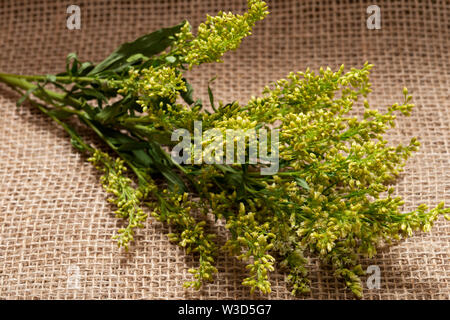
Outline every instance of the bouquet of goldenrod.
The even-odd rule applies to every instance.
[[[349,115],[354,103],[365,98],[370,91],[369,74],[372,64],[345,72],[343,66],[335,72],[327,68],[315,73],[310,71],[294,73],[265,87],[262,97],[253,97],[245,105],[235,102],[216,104],[209,86],[209,106],[194,97],[194,90],[182,73],[203,63],[220,62],[224,53],[238,48],[243,38],[250,35],[254,25],[268,14],[266,2],[256,0],[248,0],[248,11],[242,15],[221,12],[200,25],[194,36],[188,22],[159,30],[122,45],[98,65],[80,61],[75,54],[69,54],[65,73],[45,76],[0,74],[0,80],[22,93],[19,104],[26,100],[64,128],[70,136],[73,146],[81,152],[103,173],[101,181],[117,209],[115,214],[126,222],[114,237],[120,247],[129,248],[137,228],[143,227],[148,212],[157,219],[172,225],[177,232],[167,236],[198,257],[198,268],[190,270],[194,280],[184,285],[199,288],[203,282],[212,280],[217,270],[214,264],[218,250],[225,250],[246,262],[249,275],[242,283],[265,293],[270,292],[269,274],[276,263],[287,272],[293,295],[310,290],[307,268],[308,256],[315,255],[334,268],[336,274],[355,295],[362,296],[360,276],[363,272],[358,260],[361,255],[374,256],[378,245],[400,239],[419,229],[428,231],[438,216],[449,212],[442,203],[429,211],[424,204],[411,212],[401,214],[402,199],[392,196],[394,189],[386,185],[399,174],[406,160],[420,145],[414,137],[408,145],[389,146],[383,135],[394,123],[397,113],[409,115],[413,107],[408,91],[404,89],[404,101],[393,105],[383,112],[372,109],[364,99],[364,114],[360,117]],[[231,236],[223,248],[217,248],[213,235],[205,230],[207,212],[224,221]],[[74,117],[103,141],[110,152],[101,151],[90,143],[71,125]]]

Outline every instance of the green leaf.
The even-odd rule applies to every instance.
[[[79,71],[79,75],[82,76],[86,75],[90,70],[94,68],[93,64],[90,62],[85,62],[81,64]]]
[[[49,114],[54,116],[61,120],[66,119],[74,115],[73,113],[63,110],[53,109],[55,110],[51,110],[48,112]]]
[[[80,151],[85,151],[85,150],[84,146],[80,144],[80,142],[72,137],[71,137],[70,141],[73,147]]]
[[[118,149],[120,151],[128,151],[145,149],[148,147],[148,143],[146,142],[139,142],[135,141],[137,142],[128,142],[121,145]]]
[[[72,145],[78,150],[83,152],[85,151],[85,147],[80,143],[81,138],[78,134],[73,127],[66,123],[64,123],[64,126],[66,130],[69,134],[71,138],[70,140]]]
[[[182,193],[186,191],[186,188],[183,181],[182,181],[180,177],[171,170],[168,170],[166,169],[161,172],[164,177],[165,177],[169,184],[169,190],[173,191],[176,189],[173,187],[177,186],[178,188],[177,187],[178,192]]]
[[[208,94],[211,106],[214,111],[217,112],[217,110],[214,103],[214,98],[212,90],[210,87],[210,83],[211,83],[217,78],[215,77],[210,80],[209,79],[208,86]]]
[[[119,148],[122,145],[128,143],[134,143],[138,141],[118,131],[113,130],[102,126],[97,123],[95,123],[98,128],[103,134],[108,141],[114,145]]]
[[[21,96],[16,103],[17,108],[18,107],[24,103],[24,102],[34,91],[38,89],[38,87],[34,87],[27,90],[24,95]]]
[[[82,88],[79,90],[81,90],[87,100],[94,98],[102,101],[107,102],[108,100],[99,90],[92,88]]]
[[[137,53],[126,59],[126,62],[133,62],[143,59],[145,59],[145,56],[143,54],[139,53]]]
[[[300,178],[296,177],[295,180],[298,185],[303,188],[307,190],[311,189],[309,187],[309,186],[306,181]]]
[[[238,171],[234,169],[230,166],[229,165],[215,164],[216,167],[220,169],[223,173],[231,172],[232,173],[238,173]]]
[[[113,105],[109,105],[107,106],[98,113],[95,115],[95,119],[100,122],[104,124],[108,123],[109,121],[124,112],[123,108],[124,110],[123,104],[119,103],[114,103]]]
[[[184,78],[182,79],[184,80],[187,90],[187,91],[181,93],[181,96],[186,103],[190,105],[194,103],[193,94],[194,90],[193,88],[188,81]]]
[[[99,88],[92,87],[84,87],[78,84],[76,84],[73,89],[74,90],[70,93],[75,99],[83,98],[87,101],[94,99],[98,101],[108,102],[108,100],[105,95],[101,92]]]
[[[149,147],[148,152],[153,161],[153,164],[158,170],[166,179],[169,185],[169,189],[173,191],[176,185],[178,190],[181,193],[187,190],[187,189],[182,179],[176,174],[172,165],[168,163],[166,155],[159,144],[155,142],[148,142]]]
[[[147,153],[146,150],[138,149],[140,150],[132,150],[133,158],[133,162],[138,164],[142,167],[148,168],[152,166],[152,160]]]
[[[105,71],[113,71],[124,65],[130,57],[140,54],[146,57],[150,57],[163,51],[173,43],[175,34],[179,33],[185,22],[184,21],[180,24],[172,27],[161,29],[141,37],[132,42],[122,44],[108,57],[97,65],[94,69],[89,72],[90,76],[98,74]]]
[[[76,54],[76,53],[71,52],[73,53],[69,53],[66,58],[66,74],[71,75],[72,75],[72,72],[76,66],[78,62],[78,58]],[[71,61],[72,63],[72,68],[71,65]],[[73,63],[72,61],[73,59]]]
[[[171,136],[170,132],[166,132],[152,128],[143,127],[141,128],[137,127],[135,131],[146,138],[150,141],[154,141],[160,144],[165,145],[169,145],[173,142],[171,140]]]

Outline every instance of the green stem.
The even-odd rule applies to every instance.
[[[70,101],[70,105],[79,107],[83,104],[75,98],[68,97],[64,94],[59,93],[46,89],[40,89],[35,85],[29,82],[24,77],[26,76],[20,76],[0,73],[0,81],[5,83],[15,88],[19,88],[25,90],[37,90],[32,94],[39,98],[45,100],[46,96],[60,102],[69,103]],[[115,146],[107,140],[101,131],[91,122],[86,113],[68,108],[63,109],[78,115],[82,121],[92,129],[110,148],[120,156],[135,173],[141,181],[145,181],[145,179],[140,172],[134,165],[124,158]],[[37,107],[44,113],[63,126],[66,131],[68,130],[59,119],[52,115],[41,106]]]
[[[44,76],[23,76],[10,74],[0,73],[0,81],[5,83],[15,88],[19,88],[27,91],[30,90],[34,90],[33,95],[43,100],[48,100],[48,98],[59,102],[66,103],[76,108],[80,108],[84,105],[80,101],[72,97],[69,97],[65,94],[52,91],[47,89],[40,88],[26,80],[46,79]],[[121,152],[110,142],[106,138],[101,131],[91,120],[87,113],[82,111],[64,107],[56,106],[59,109],[78,115],[80,119],[96,133],[114,152],[118,154],[133,171],[140,180],[145,181],[145,178],[142,174],[139,169],[135,167],[132,163],[122,156]],[[179,169],[185,174],[187,175],[186,170],[181,166],[171,161]],[[167,159],[170,160],[172,159],[164,152]]]
[[[84,77],[62,76],[55,76],[55,77],[57,81],[66,82],[101,82],[99,83],[104,84],[108,83],[108,80],[104,79],[100,79],[91,77]],[[43,81],[48,80],[48,76],[46,75],[21,75],[4,73],[0,73],[0,77],[4,77],[15,78],[31,81]]]
[[[61,125],[66,132],[81,145],[82,145],[84,149],[90,153],[94,153],[94,148],[84,142],[77,134],[73,134],[73,133],[66,123],[65,123],[61,121],[55,116],[49,112],[46,108],[39,104],[35,102],[30,100],[32,103],[34,105],[42,112],[53,120],[60,125]]]
[[[8,85],[28,91],[33,89],[33,95],[42,100],[47,101],[49,98],[53,100],[61,102],[67,104],[76,108],[81,108],[83,104],[78,100],[72,97],[68,97],[65,93],[60,93],[39,87],[31,83],[24,78],[20,76],[8,74],[0,73],[0,81]]]
[[[145,177],[142,175],[141,171],[137,168],[129,161],[124,157],[123,156],[116,146],[113,145],[104,135],[89,119],[83,117],[79,118],[87,125],[118,155],[133,171],[136,175],[138,177],[139,181],[146,181]]]
[[[29,99],[30,103],[37,108],[43,113],[48,116],[54,121],[57,123],[70,135],[72,139],[76,140],[85,150],[91,153],[95,152],[94,151],[94,147],[93,149],[91,146],[84,142],[84,140],[71,128],[65,123],[63,122],[59,119],[53,114],[44,106],[38,103],[33,100]],[[19,89],[15,87],[13,87],[15,91],[17,91],[20,95],[24,93]],[[74,110],[70,109],[70,110],[75,112],[77,110]]]

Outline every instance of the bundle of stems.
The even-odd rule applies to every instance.
[[[170,239],[198,257],[198,267],[190,270],[194,278],[185,286],[199,288],[206,281],[211,281],[217,271],[215,261],[219,250],[225,250],[246,262],[249,274],[242,284],[265,293],[270,293],[269,275],[277,263],[281,270],[286,270],[293,294],[309,292],[308,257],[315,256],[334,269],[334,273],[359,298],[362,294],[360,257],[375,255],[377,246],[412,235],[414,229],[428,231],[439,215],[450,212],[442,203],[430,210],[423,204],[412,212],[400,213],[403,202],[388,185],[400,172],[410,154],[418,149],[419,143],[414,137],[408,145],[389,146],[383,135],[394,123],[397,113],[408,115],[413,107],[408,91],[404,89],[404,102],[392,105],[384,113],[371,108],[365,98],[370,91],[369,73],[372,66],[366,63],[362,68],[344,72],[344,66],[334,72],[328,68],[320,70],[317,74],[311,71],[291,73],[285,78],[266,86],[261,97],[252,97],[245,106],[237,102],[215,104],[213,93],[209,87],[209,109],[200,99],[194,100],[194,90],[182,73],[203,63],[220,62],[224,53],[238,48],[243,38],[250,35],[254,25],[268,14],[266,2],[256,0],[248,0],[248,10],[242,15],[221,12],[202,23],[194,36],[188,22],[159,30],[122,45],[100,63],[81,62],[75,54],[69,54],[65,72],[55,75],[30,75],[0,74],[0,80],[22,94],[18,104],[28,101],[67,131],[74,147],[88,156],[90,161],[103,173],[101,181],[117,209],[115,214],[126,222],[114,237],[120,247],[127,249],[134,239],[136,229],[144,226],[148,212],[157,219],[171,225],[176,232],[169,234]],[[182,129],[195,137],[195,124],[200,122],[205,130],[214,129],[224,136],[228,130],[278,130],[279,137],[269,136],[269,151],[279,158],[279,171],[272,174],[261,174],[268,164],[263,161],[255,162],[246,154],[243,162],[219,163],[202,163],[192,160],[190,149],[185,147],[187,162],[175,161],[171,150],[180,142],[172,138],[176,130]],[[208,234],[205,227],[207,212],[226,221],[229,239],[223,248],[218,248],[213,234]],[[86,128],[92,130],[111,152],[103,152],[86,142],[71,124],[74,117]],[[360,117],[349,115],[354,103],[363,100],[364,114]],[[201,146],[209,153],[214,139],[205,137]],[[213,158],[221,154],[214,148]],[[244,138],[245,147],[251,143]]]

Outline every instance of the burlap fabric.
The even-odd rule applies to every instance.
[[[231,257],[222,254],[218,260],[219,273],[215,281],[198,292],[186,291],[181,285],[191,277],[187,269],[195,264],[193,258],[167,239],[168,228],[150,218],[129,253],[123,253],[110,238],[121,224],[112,214],[113,208],[105,201],[106,195],[98,183],[99,174],[72,147],[64,131],[28,105],[16,110],[17,95],[2,85],[0,91],[0,292],[0,298],[55,299],[123,299],[165,299],[204,298],[221,299],[264,298],[239,285],[246,275],[244,265]],[[239,51],[226,55],[224,64],[205,65],[190,72],[189,78],[197,90],[197,96],[207,99],[207,81],[217,75],[213,90],[217,99],[246,101],[250,96],[259,94],[264,85],[295,71],[328,66],[335,68],[342,64],[360,67],[367,60],[375,65],[372,76],[373,90],[370,102],[382,107],[402,99],[401,89],[406,85],[413,94],[417,107],[410,118],[400,117],[388,139],[403,141],[417,135],[422,143],[421,150],[410,160],[405,172],[398,181],[397,193],[405,198],[405,212],[422,203],[435,206],[441,199],[450,203],[450,99],[449,95],[450,73],[450,3],[446,1],[376,1],[381,10],[381,30],[366,29],[367,8],[373,2],[357,1],[275,1],[270,2],[270,15],[255,28],[253,36],[245,40]],[[189,0],[153,1],[91,1],[1,0],[0,5],[0,71],[25,74],[59,72],[65,68],[65,55],[76,51],[83,60],[99,61],[120,44],[160,27],[173,25],[186,18],[196,27],[208,13],[213,14],[222,9],[243,12],[246,0],[220,1]],[[429,234],[420,233],[388,249],[381,250],[373,260],[364,260],[364,267],[377,264],[381,271],[381,289],[365,289],[365,299],[450,299],[450,223],[441,218]],[[312,293],[299,298],[330,299],[353,298],[326,268],[313,259],[311,263]],[[273,291],[267,298],[291,299],[283,274],[276,272],[271,276]],[[75,3],[81,7],[81,30],[66,29],[67,6]],[[219,227],[224,239],[227,233]]]

